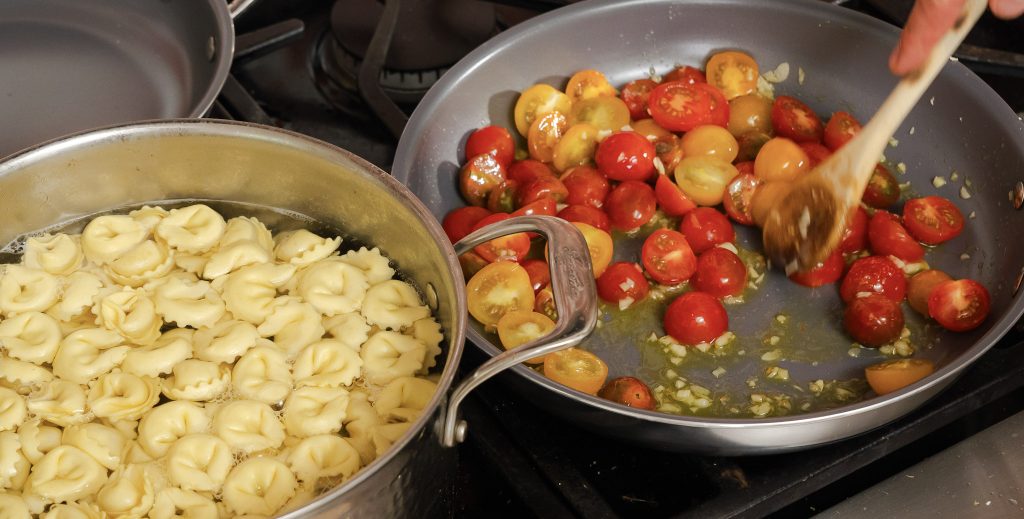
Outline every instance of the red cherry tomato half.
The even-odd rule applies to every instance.
[[[928,300],[928,312],[940,325],[949,330],[959,332],[971,330],[979,326],[986,318],[990,311],[990,296],[986,288],[974,280],[966,279],[943,282],[934,288]]]
[[[907,298],[908,302],[913,309],[924,316],[929,316],[928,307],[928,301],[932,293],[937,286],[952,279],[949,275],[939,270],[931,269],[919,272],[908,280]]]
[[[568,190],[560,180],[554,176],[536,178],[530,182],[522,185],[518,190],[517,195],[518,206],[521,207],[540,199],[545,198],[550,198],[558,202],[564,201],[568,194]]]
[[[887,256],[891,255],[908,262],[915,262],[921,260],[925,252],[922,246],[914,240],[900,222],[896,216],[885,211],[879,210],[871,217],[868,227],[868,238],[872,252],[877,255]]]
[[[557,213],[557,204],[552,198],[542,198],[521,207],[510,214],[513,216],[528,216],[532,215],[555,216]]]
[[[483,207],[486,203],[489,192],[500,185],[507,179],[505,168],[491,155],[485,153],[474,156],[463,166],[460,172],[460,180],[459,185],[460,191],[466,201],[471,205]]]
[[[648,108],[653,119],[662,127],[671,131],[688,131],[698,126],[709,124],[714,124],[725,127],[728,123],[729,106],[723,94],[715,88],[705,83],[689,84],[677,81],[660,84],[651,92]]]
[[[752,172],[752,162],[745,162],[751,171],[746,173],[742,172],[728,184],[723,201],[723,205],[727,214],[733,221],[745,225],[753,225],[751,202],[756,191],[762,182]]]
[[[825,146],[832,151],[836,151],[852,138],[860,131],[861,127],[860,123],[848,112],[839,111],[833,113],[824,130],[823,138]]]
[[[626,84],[621,91],[621,99],[627,106],[629,110],[631,119],[638,120],[648,117],[647,110],[650,93],[658,84],[651,79],[640,79]]]
[[[837,250],[830,255],[825,261],[820,263],[812,269],[804,272],[796,272],[788,276],[791,280],[801,285],[809,287],[818,287],[838,281],[843,273],[845,263],[841,252]]]
[[[907,284],[904,274],[889,258],[880,256],[871,256],[856,260],[851,266],[840,287],[840,295],[843,301],[848,303],[853,300],[858,298],[858,294],[880,294],[899,303],[906,295]]]
[[[699,254],[720,243],[731,242],[735,240],[735,232],[727,217],[712,207],[700,207],[686,214],[680,225],[680,230],[694,251]]]
[[[962,214],[956,206],[946,198],[938,196],[929,196],[908,200],[904,206],[903,213],[903,223],[909,233],[919,241],[931,245],[936,245],[954,238],[960,234],[964,225],[964,220]]]
[[[853,300],[846,309],[844,316],[844,327],[854,340],[866,346],[877,347],[893,342],[900,337],[904,323],[904,317],[899,303],[881,295],[870,295]]]
[[[584,205],[570,205],[558,212],[558,216],[570,222],[580,222],[585,223],[606,232],[610,232],[610,223],[607,214],[599,209]]]
[[[521,185],[525,185],[538,178],[556,176],[552,169],[544,163],[533,159],[525,159],[527,160],[516,161],[512,162],[507,171],[507,177],[518,182]]]
[[[674,300],[667,309],[664,320],[664,327],[667,333],[681,343],[686,344],[695,344],[711,342],[723,334],[728,328],[728,317],[725,309],[720,300],[712,295],[697,291],[692,291],[684,294]]]
[[[460,240],[471,232],[476,224],[482,219],[492,214],[492,212],[485,208],[473,206],[466,206],[457,208],[449,212],[444,218],[441,225],[452,244]]]
[[[663,82],[668,82],[679,81],[687,84],[706,83],[707,81],[704,72],[692,66],[683,66],[675,69],[664,75],[662,79]]]
[[[610,190],[608,179],[596,169],[589,166],[579,166],[567,170],[560,179],[568,192],[565,203],[571,205],[585,205],[601,209]]]
[[[881,209],[887,209],[896,203],[899,199],[900,195],[900,191],[898,183],[893,175],[884,164],[879,163],[876,167],[862,197],[862,201],[870,207]]]
[[[788,138],[796,142],[821,142],[823,134],[822,123],[816,114],[806,105],[800,101],[790,96],[777,96],[773,104],[771,115],[773,129],[777,135]]]
[[[628,298],[633,302],[638,302],[644,299],[649,291],[649,284],[643,274],[642,270],[638,264],[631,262],[617,262],[609,266],[597,280],[597,291],[600,298],[608,302],[617,304]]]
[[[514,210],[518,207],[517,202],[519,187],[518,183],[514,180],[508,179],[500,185],[491,190],[487,198],[486,208],[492,212],[510,212]]]
[[[649,235],[642,246],[641,255],[643,266],[652,279],[659,283],[667,285],[674,285],[688,280],[696,271],[697,259],[690,245],[682,233],[667,229],[660,229]]]
[[[850,219],[842,235],[838,250],[843,253],[851,253],[863,250],[867,247],[867,237],[868,217],[867,213],[862,207],[858,205]]]
[[[655,146],[644,137],[634,131],[613,133],[598,144],[595,159],[598,169],[610,179],[619,181],[632,180],[645,181],[655,172],[653,160],[656,156]]]
[[[529,259],[521,262],[520,264],[526,271],[529,276],[535,294],[539,292],[550,283],[550,270],[547,262],[540,259]]]
[[[695,203],[687,197],[677,185],[665,175],[659,175],[655,184],[655,193],[658,206],[669,216],[681,216],[691,211],[697,207]]]
[[[609,380],[598,393],[599,397],[622,404],[628,407],[650,410],[654,409],[655,400],[652,395],[647,385],[638,379],[631,377],[621,377]]]
[[[612,229],[632,230],[646,224],[654,215],[656,208],[656,199],[653,189],[647,184],[637,181],[625,181],[612,189],[606,200],[606,209]]]
[[[466,142],[465,153],[467,159],[483,153],[491,154],[505,167],[509,166],[513,159],[515,150],[514,142],[509,131],[499,126],[487,126],[472,132]]]
[[[740,258],[732,251],[719,247],[714,247],[699,255],[697,262],[697,270],[693,278],[692,282],[695,289],[719,298],[738,295],[742,293],[747,281],[747,274],[746,267]]]
[[[802,143],[799,143],[799,147],[805,152],[809,160],[809,167],[812,169],[830,156],[832,152],[828,148],[821,144],[816,142],[806,142]]]
[[[528,254],[530,247],[530,239],[526,233],[514,233],[494,239],[474,247],[474,251],[481,257],[489,262],[502,261],[510,261],[517,262],[522,259]],[[491,224],[511,218],[509,213],[495,213],[482,219],[473,227],[474,231]]]

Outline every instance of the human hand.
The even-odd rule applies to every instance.
[[[916,0],[896,48],[890,56],[889,67],[894,74],[902,76],[916,70],[922,65],[929,51],[954,24],[962,12],[966,0]],[[989,7],[995,16],[1005,19],[1015,18],[1024,13],[1024,0],[989,0]]]

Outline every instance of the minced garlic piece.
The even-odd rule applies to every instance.
[[[725,249],[738,255],[738,249],[733,243],[729,242],[723,242],[716,245],[717,247]]]
[[[776,336],[772,335],[774,336],[769,337],[769,344],[773,346],[777,345],[781,340],[780,336]]]
[[[961,186],[959,194],[962,199],[970,199],[971,195],[966,186]]]
[[[765,353],[761,356],[761,360],[766,361],[774,361],[779,360],[782,356],[782,351],[779,349],[775,349]]]
[[[967,253],[963,253],[959,256],[962,261],[966,261],[970,259],[970,255]]]
[[[785,81],[788,77],[790,70],[790,66],[788,62],[782,62],[773,70],[765,72],[763,76],[765,80],[771,83],[779,83]]]
[[[855,358],[860,356],[860,351],[861,349],[859,345],[857,345],[852,347],[847,351],[848,356],[853,357]]]
[[[804,84],[805,77],[805,73],[804,69],[801,68],[803,67],[798,67],[798,82],[799,86]]]
[[[716,377],[716,378],[720,378],[722,375],[726,373],[725,369],[721,367],[717,367],[716,369],[712,371],[712,375]]]
[[[765,374],[768,378],[772,379],[785,381],[789,379],[789,373],[787,369],[776,366],[772,366],[765,370]]]
[[[905,174],[907,170],[907,165],[903,162],[899,162],[896,167],[898,172],[901,174]]]
[[[894,137],[890,137],[888,143],[890,147],[897,147],[899,143],[899,141]]]
[[[786,315],[782,314],[778,314],[775,318],[777,322],[781,324],[785,324],[788,318]]]

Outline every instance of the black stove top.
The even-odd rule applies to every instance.
[[[660,452],[623,444],[574,427],[505,391],[500,377],[477,391],[463,407],[472,430],[460,451],[458,482],[451,496],[453,517],[759,517],[768,515],[802,517],[812,515],[912,464],[1024,408],[1024,332],[1016,330],[962,375],[959,381],[921,409],[886,427],[839,443],[793,454],[723,458]],[[437,0],[443,8],[417,14],[414,0],[392,31],[397,57],[383,61],[374,56],[374,44],[351,41],[354,32],[369,38],[385,7],[374,0],[261,0],[236,22],[240,45],[232,75],[211,115],[276,125],[324,140],[354,152],[388,171],[397,145],[395,128],[414,107],[417,98],[464,52],[506,26],[565,2],[556,0],[502,0],[493,4],[476,0]],[[1024,67],[1005,66],[1019,58],[999,51],[1024,52],[1024,25],[985,19],[968,39],[971,46],[961,58],[998,91],[1016,112],[1024,111]],[[417,56],[414,36],[432,26],[448,27],[469,11],[482,24],[446,43],[444,58]],[[833,2],[898,24],[907,14],[911,1],[858,0]],[[360,67],[368,63],[380,71],[381,85],[365,97],[358,92]],[[483,361],[482,354],[468,346],[465,358],[466,370]]]

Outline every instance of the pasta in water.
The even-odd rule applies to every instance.
[[[25,239],[21,264],[0,266],[0,519],[37,517],[45,519],[270,517],[300,508],[325,490],[352,476],[401,438],[430,401],[437,385],[422,377],[436,364],[444,334],[413,285],[397,279],[389,260],[374,247],[340,252],[341,238],[320,236],[303,228],[274,235],[259,219],[241,216],[227,220],[207,205],[191,205],[169,210],[148,205],[124,215],[105,215],[90,220],[80,235],[52,232]]]

